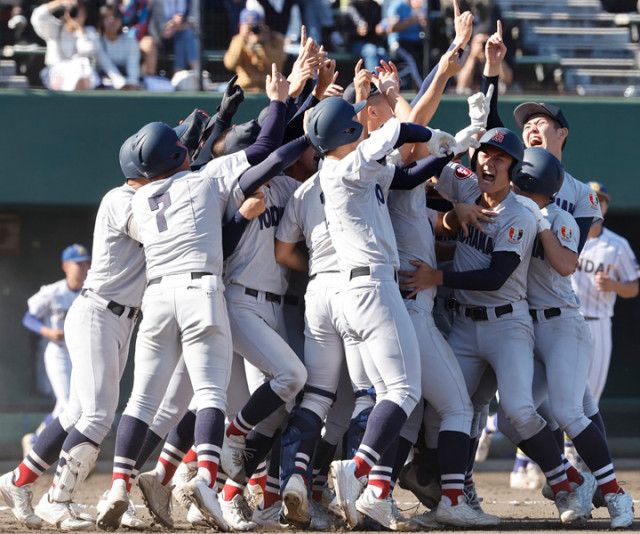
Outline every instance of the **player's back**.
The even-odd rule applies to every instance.
[[[568,212],[575,218],[594,218],[597,220],[602,220],[602,215],[597,195],[588,184],[581,182],[565,171],[563,183],[555,198],[556,204],[563,210]]]
[[[377,161],[391,152],[397,138],[392,135],[394,131],[399,131],[399,122],[392,120],[374,132],[351,153],[340,160],[329,158],[325,159],[319,172],[321,186],[325,196],[325,213],[332,241],[338,255],[338,260],[341,270],[348,271],[357,267],[375,265],[391,265],[397,268],[399,264],[395,236],[386,203],[388,191],[394,176],[395,166]]]
[[[144,253],[141,244],[131,238],[127,233],[127,226],[131,213],[131,201],[136,190],[125,184],[110,190],[102,199],[96,218],[93,242],[91,266],[83,287],[92,290],[106,300],[112,300],[126,306],[139,307],[146,282]]]
[[[237,177],[249,167],[244,151],[232,155],[216,159],[198,171],[184,171],[141,187],[136,193],[132,202],[133,218],[136,232],[144,246],[147,265],[147,278],[150,280],[167,275],[188,272],[206,272],[216,275],[222,275],[222,218],[229,198],[237,183]]]

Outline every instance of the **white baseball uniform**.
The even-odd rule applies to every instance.
[[[197,409],[214,408],[224,411],[232,357],[231,340],[222,279],[223,256],[222,247],[222,218],[230,197],[243,195],[237,185],[239,176],[250,167],[245,152],[217,158],[196,172],[183,171],[141,187],[132,199],[132,216],[130,227],[145,248],[148,284],[142,303],[143,318],[137,335],[133,391],[124,413],[150,425],[161,403],[181,354],[193,386]]]
[[[403,299],[413,323],[420,347],[422,394],[438,415],[441,421],[440,430],[461,432],[469,434],[473,411],[462,372],[453,352],[437,327],[432,314],[436,292],[436,287],[421,291],[412,299]],[[411,190],[398,190],[390,191],[388,199],[388,207],[396,238],[401,269],[410,271],[416,268],[409,262],[416,259],[436,268],[435,237],[426,202],[426,186],[422,184]],[[402,436],[412,442],[416,441],[422,417],[409,418],[417,421],[417,428]]]
[[[244,358],[248,385],[251,394],[268,379],[273,390],[285,403],[291,401],[304,386],[307,374],[302,362],[287,342],[283,311],[284,299],[288,284],[288,270],[276,262],[274,246],[276,231],[282,219],[285,207],[292,193],[300,183],[285,175],[278,175],[262,188],[265,195],[266,210],[263,214],[249,222],[234,252],[226,259],[224,277],[226,288],[225,292],[233,341],[233,350]],[[226,216],[231,216],[238,206],[230,204]]]
[[[72,291],[68,286],[66,280],[62,279],[54,283],[42,286],[39,291],[28,299],[28,307],[29,313],[38,318],[45,326],[63,331],[66,316],[72,304],[79,294],[79,291]],[[69,397],[70,390],[71,362],[66,344],[64,339],[59,341],[48,340],[44,352],[44,362],[46,373],[56,400],[55,406],[52,412],[52,417],[57,417],[65,407]]]
[[[391,119],[358,145],[354,151],[340,160],[326,158],[319,173],[321,187],[325,197],[325,214],[332,243],[336,250],[339,268],[347,283],[342,293],[342,312],[351,335],[357,340],[363,342],[387,388],[384,398],[395,403],[410,415],[420,396],[420,359],[418,342],[412,322],[400,295],[396,274],[399,264],[396,240],[386,203],[388,191],[394,176],[395,167],[378,161],[392,152],[400,131],[400,123],[395,119]]]
[[[604,227],[599,236],[587,240],[579,258],[577,269],[572,277],[572,284],[580,302],[580,310],[590,328],[593,345],[592,359],[588,374],[588,383],[595,400],[599,401],[605,386],[610,363],[612,346],[611,329],[611,321],[617,296],[615,292],[601,292],[596,288],[595,279],[597,273],[601,271],[617,281],[626,282],[637,280],[640,276],[640,268],[635,255],[626,239]]]
[[[71,398],[67,408],[60,416],[61,425],[67,430],[75,424],[80,432],[96,443],[101,443],[109,431],[117,408],[119,393],[119,383],[126,364],[132,332],[146,282],[144,253],[140,244],[128,236],[127,223],[131,214],[131,200],[136,190],[125,184],[108,192],[102,200],[96,217],[92,253],[92,262],[80,296],[74,302],[68,313],[65,324],[65,336],[72,364],[71,387]]]
[[[592,218],[596,221],[603,219],[597,195],[588,184],[581,182],[565,171],[563,183],[555,198],[556,204],[563,210],[568,212],[575,218]]]
[[[491,261],[491,253],[501,251],[514,252],[520,257],[520,263],[500,289],[493,291],[454,290],[459,309],[449,338],[449,344],[458,358],[471,396],[476,391],[486,367],[490,366],[496,374],[501,406],[507,418],[520,437],[517,441],[528,439],[543,429],[546,423],[535,411],[532,393],[533,367],[533,326],[527,301],[527,277],[536,230],[536,223],[531,213],[516,201],[515,193],[510,192],[493,210],[499,214],[481,231],[472,226],[466,238],[460,230],[453,263],[453,271],[458,272],[488,268]],[[442,172],[436,188],[445,198],[457,202],[475,203],[480,194],[476,176],[465,167],[451,162]]]

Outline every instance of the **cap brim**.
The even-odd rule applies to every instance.
[[[365,108],[367,104],[367,103],[366,99],[365,101],[361,101],[357,103],[353,104],[354,114],[355,115],[357,114]]]
[[[522,130],[529,117],[533,115],[540,114],[545,115],[554,119],[557,120],[544,106],[538,103],[531,102],[527,102],[516,107],[513,114],[516,122]]]
[[[90,256],[82,256],[78,257],[65,260],[62,261],[68,261],[78,263],[82,262],[89,261],[91,260]]]

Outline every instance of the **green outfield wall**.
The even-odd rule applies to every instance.
[[[122,141],[142,124],[154,120],[176,123],[196,106],[215,112],[218,97],[197,95],[156,95],[100,92],[81,94],[56,94],[43,91],[0,91],[1,142],[0,219],[0,458],[17,454],[17,437],[33,428],[41,414],[53,406],[51,399],[37,392],[36,338],[21,325],[27,299],[42,285],[61,279],[59,253],[69,243],[80,242],[90,246],[97,205],[104,192],[122,182],[118,166],[118,150]],[[640,100],[568,98],[552,100],[561,105],[572,126],[564,162],[570,172],[582,180],[599,179],[608,183],[613,195],[612,212],[606,225],[628,238],[636,252],[640,255],[640,188],[637,184],[637,129],[640,122]],[[620,437],[640,437],[640,335],[640,300],[633,299],[618,303],[614,323],[614,351],[609,383],[605,391],[603,410],[611,434]],[[451,132],[461,128],[466,124],[466,100],[446,97],[433,121],[435,127]],[[254,118],[266,103],[265,98],[249,96],[237,116],[239,121]],[[501,113],[509,126],[514,126],[510,112],[522,99],[503,98]],[[131,361],[122,384],[121,404],[125,401],[131,385]]]

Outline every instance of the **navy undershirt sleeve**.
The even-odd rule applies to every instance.
[[[238,210],[230,220],[223,224],[222,231],[222,236],[223,258],[226,259],[234,252],[250,220],[245,218]]]
[[[269,110],[267,115],[261,128],[260,133],[255,143],[244,150],[248,161],[252,166],[258,164],[264,160],[278,148],[282,145],[286,120],[286,103],[278,101],[272,101],[269,106]]]
[[[504,126],[504,125],[499,115],[498,108],[498,84],[499,76],[487,77],[483,75],[481,83],[481,91],[486,95],[490,85],[494,85],[494,89],[490,104],[490,110],[487,121],[487,129],[491,129]]]
[[[580,237],[578,245],[578,254],[580,254],[586,242],[590,228],[593,223],[593,218],[585,217],[581,217],[575,219],[580,231]]]
[[[491,261],[490,266],[486,269],[459,272],[447,271],[443,271],[443,285],[450,288],[467,290],[488,291],[495,291],[501,288],[520,263],[520,258],[517,253],[506,251],[499,251],[491,253]]]
[[[445,165],[453,159],[453,154],[442,158],[437,158],[433,156],[428,156],[417,161],[413,164],[404,168],[396,167],[390,189],[399,190],[411,190],[432,177],[440,174]]]
[[[419,124],[407,122],[400,123],[400,132],[397,141],[394,146],[395,149],[407,143],[412,143],[427,142],[432,138],[432,133],[430,129]]]
[[[438,70],[438,63],[435,66],[424,79],[418,92],[414,98],[411,102],[411,107],[415,107],[415,106],[420,99],[426,92],[433,81]],[[451,51],[454,47],[453,42],[449,47],[447,51]],[[462,53],[462,51],[459,52]]]
[[[297,139],[286,144],[277,149],[262,162],[249,168],[239,179],[239,185],[245,196],[251,195],[261,186],[290,166],[298,159],[309,145],[309,141],[306,136],[302,136]]]

